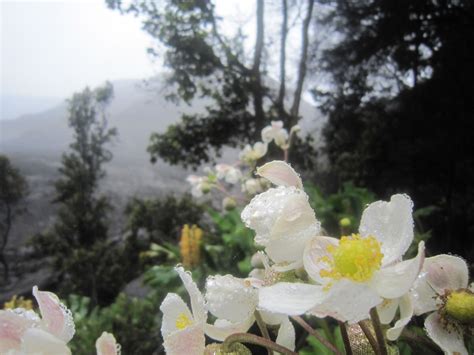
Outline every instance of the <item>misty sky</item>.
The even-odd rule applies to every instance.
[[[107,8],[104,0],[23,1],[0,0],[1,26],[1,95],[10,95],[56,97],[64,98],[88,85],[95,86],[107,80],[131,78],[136,79],[145,79],[158,71],[159,64],[153,64],[145,52],[152,39],[141,29],[140,21],[132,16],[124,16]]]

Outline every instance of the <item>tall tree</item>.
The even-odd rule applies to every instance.
[[[474,148],[472,139],[474,107],[471,95],[474,90],[474,70],[472,64],[474,49],[474,4],[470,1],[435,1],[431,0],[413,1],[368,0],[364,1],[333,1],[334,11],[328,21],[339,31],[340,41],[325,53],[325,68],[332,78],[333,91],[322,100],[330,117],[325,132],[328,155],[340,179],[351,179],[374,189],[380,194],[386,195],[394,191],[410,192],[419,207],[431,205],[437,207],[430,220],[435,237],[432,246],[464,255],[474,255],[474,244],[468,236],[474,233],[474,219],[469,211],[474,211],[474,192],[469,182],[474,176],[472,152]]]
[[[123,6],[121,0],[106,0],[110,8],[141,15],[144,29],[156,40],[156,48],[149,49],[149,53],[157,57],[164,51],[165,65],[171,70],[167,81],[172,91],[168,97],[190,103],[196,98],[203,97],[209,101],[204,114],[184,114],[180,123],[170,126],[164,134],[152,134],[149,150],[153,161],[159,157],[171,163],[195,166],[212,159],[213,153],[219,154],[222,145],[237,146],[260,139],[260,130],[273,119],[282,119],[287,127],[296,124],[299,118],[299,109],[306,72],[306,65],[314,0],[290,1],[293,7],[288,6],[288,0],[282,0],[281,10],[280,50],[279,69],[280,87],[275,88],[268,76],[268,58],[265,54],[268,44],[266,20],[266,7],[274,5],[263,0],[256,0],[255,13],[256,28],[252,54],[246,54],[246,39],[240,30],[233,38],[226,35],[224,20],[217,16],[215,2],[207,0],[133,0],[129,6]],[[288,60],[286,55],[287,37],[292,26],[287,25],[291,14],[291,20],[301,26],[301,49],[297,63],[298,68],[294,82],[294,93],[290,95],[289,85],[284,85],[290,79],[287,72]],[[300,19],[299,13],[290,8],[304,9],[304,20]],[[272,12],[272,22],[278,21]]]
[[[74,133],[70,151],[62,155],[62,166],[59,170],[61,177],[56,183],[56,198],[54,202],[60,205],[57,221],[51,231],[45,234],[40,242],[49,254],[54,256],[54,263],[62,278],[62,283],[68,291],[78,292],[90,296],[95,303],[107,296],[111,290],[107,290],[107,269],[104,264],[112,251],[108,249],[107,238],[108,233],[107,214],[110,209],[108,199],[98,193],[99,182],[105,175],[103,165],[112,159],[112,154],[106,147],[117,133],[115,128],[108,128],[106,109],[113,96],[113,86],[109,83],[92,91],[88,88],[81,92],[74,94],[68,102],[69,124]]]
[[[26,197],[28,190],[28,185],[26,180],[17,168],[11,165],[10,161],[7,156],[0,155],[0,239],[0,262],[3,266],[4,270],[4,281],[7,282],[9,278],[9,267],[6,259],[4,253],[8,242],[12,224],[16,216],[22,212],[23,208],[21,205],[22,200]]]

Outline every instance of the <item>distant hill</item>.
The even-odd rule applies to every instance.
[[[124,80],[113,82],[115,96],[109,108],[109,125],[118,129],[119,136],[112,148],[113,160],[106,165],[107,176],[100,188],[112,198],[115,209],[115,217],[118,222],[113,233],[121,233],[122,209],[131,196],[152,197],[172,191],[180,193],[189,188],[184,181],[189,171],[159,161],[153,165],[149,163],[149,156],[146,150],[151,132],[162,132],[171,124],[177,122],[182,112],[201,112],[206,102],[200,100],[192,106],[178,106],[165,100],[163,95],[144,87],[140,81]],[[54,194],[54,182],[58,176],[57,170],[60,165],[61,154],[67,150],[72,138],[71,130],[67,124],[67,105],[64,101],[36,114],[25,115],[13,120],[0,120],[0,152],[9,156],[13,164],[19,167],[28,178],[31,192],[28,198],[29,212],[14,223],[10,248],[21,245],[29,235],[42,230],[53,222],[55,213],[55,206],[51,204]],[[300,112],[304,118],[300,124],[304,131],[319,136],[324,121],[315,109],[303,101]],[[223,156],[235,157],[237,152],[228,148]]]
[[[0,95],[0,121],[15,119],[19,117],[37,113],[48,109],[61,102],[61,99],[56,97],[37,97],[17,95]]]

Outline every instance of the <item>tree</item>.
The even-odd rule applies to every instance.
[[[474,70],[472,66],[472,54],[474,50],[474,5],[468,1],[382,1],[333,1],[334,11],[327,21],[339,31],[341,40],[324,54],[324,67],[332,79],[333,90],[327,95],[317,94],[330,118],[325,133],[328,155],[336,173],[341,180],[349,179],[375,190],[380,195],[387,195],[394,191],[408,192],[417,203],[417,207],[432,206],[437,207],[428,223],[433,226],[434,247],[467,256],[474,254],[474,244],[469,237],[474,231],[474,192],[469,183],[474,176],[472,152],[474,148],[472,138],[474,107],[471,94],[474,90]]]
[[[111,207],[107,198],[98,194],[99,181],[105,176],[103,165],[112,159],[112,154],[106,147],[117,134],[115,128],[108,128],[106,108],[113,96],[113,87],[109,82],[102,87],[92,90],[86,88],[83,92],[74,94],[68,102],[69,124],[74,133],[74,140],[70,147],[71,151],[62,155],[62,166],[59,170],[61,177],[56,183],[56,197],[54,202],[60,205],[57,221],[51,231],[47,232],[38,242],[46,252],[54,257],[54,265],[60,273],[63,286],[71,292],[78,292],[92,298],[94,305],[100,300],[110,298],[115,290],[110,284],[116,276],[113,261],[117,250],[110,245],[107,240],[108,233],[107,214]]]
[[[279,88],[275,89],[268,77],[269,56],[265,49],[270,40],[266,39],[265,8],[273,5],[262,0],[256,0],[255,16],[256,24],[255,42],[251,55],[246,54],[246,41],[241,30],[233,37],[225,34],[221,18],[217,15],[215,3],[207,0],[166,0],[161,1],[145,0],[134,0],[128,7],[124,7],[121,0],[106,0],[110,8],[143,16],[143,27],[156,41],[157,47],[148,50],[151,55],[158,57],[164,48],[165,65],[171,70],[167,82],[174,91],[167,97],[190,104],[194,98],[203,97],[210,101],[203,114],[183,114],[180,123],[170,126],[164,134],[152,134],[149,150],[153,161],[160,157],[169,163],[195,166],[212,160],[213,153],[219,154],[224,145],[236,147],[248,142],[259,140],[261,129],[274,119],[282,119],[288,128],[297,123],[299,118],[299,109],[306,73],[306,66],[310,36],[310,25],[313,15],[314,0],[294,1],[282,0],[280,12],[281,26],[279,33]],[[287,38],[293,27],[288,25],[289,21],[301,25],[301,44],[295,76],[293,94],[289,95],[288,81]],[[272,23],[278,15],[272,12]],[[300,11],[304,13],[301,20]]]
[[[6,259],[4,253],[8,242],[12,224],[16,216],[17,216],[24,210],[20,205],[22,201],[26,196],[28,192],[28,185],[26,180],[17,168],[11,165],[10,160],[5,155],[0,155],[0,217],[0,263],[2,263],[4,270],[4,281],[7,282],[9,278],[9,267]]]

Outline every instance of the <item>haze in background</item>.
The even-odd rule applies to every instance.
[[[0,1],[0,47],[1,57],[0,88],[1,104],[0,119],[12,119],[24,114],[37,112],[48,109],[86,86],[95,87],[106,80],[125,79],[145,79],[155,74],[160,67],[159,63],[152,63],[146,52],[146,48],[150,46],[151,38],[142,30],[139,19],[132,16],[124,16],[107,8],[104,0],[24,1]]]

